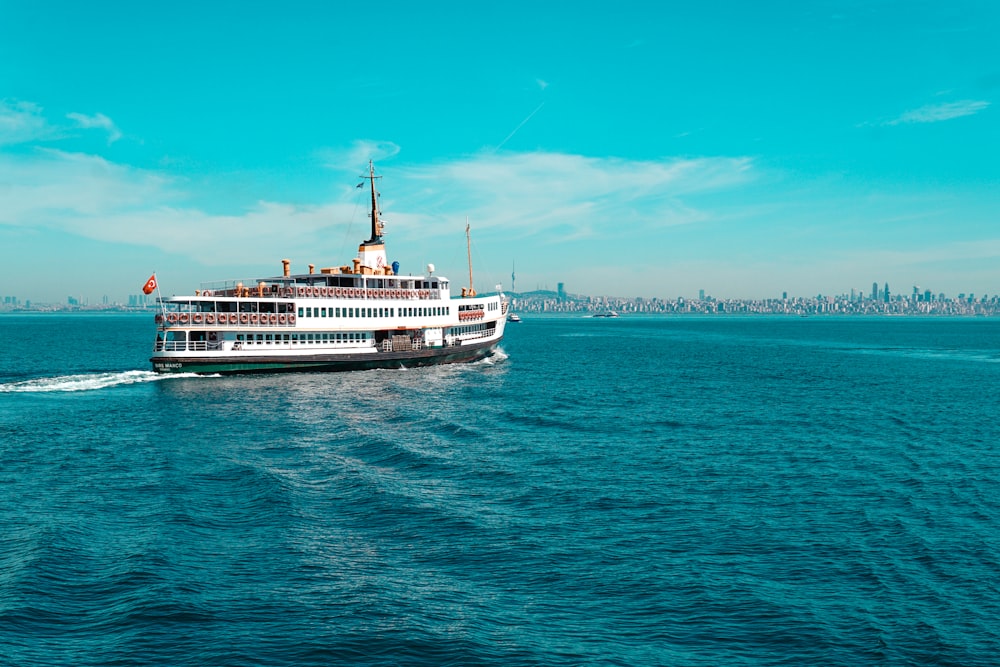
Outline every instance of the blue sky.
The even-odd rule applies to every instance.
[[[464,283],[466,217],[472,225],[476,285],[480,292],[501,281],[508,290],[515,261],[518,292],[564,283],[569,292],[615,296],[762,297],[843,293],[887,282],[894,291],[998,293],[1000,280],[1000,2],[667,2],[341,3],[313,2],[33,3],[0,1],[0,295],[63,302],[67,295],[123,300],[156,269],[163,292],[186,293],[203,281],[279,274],[281,258],[292,258],[294,270],[347,263],[368,233],[367,212],[358,177],[372,158],[380,174],[388,253],[408,274],[433,261],[440,273]]]

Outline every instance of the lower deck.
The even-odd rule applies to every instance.
[[[162,373],[185,373],[218,374],[290,372],[321,372],[403,368],[475,361],[492,355],[501,338],[497,336],[486,339],[455,342],[448,346],[431,347],[411,346],[408,350],[386,346],[381,349],[372,347],[365,350],[353,349],[334,351],[318,349],[304,349],[295,354],[262,350],[259,354],[247,355],[240,351],[213,354],[156,356],[151,358],[154,371]]]

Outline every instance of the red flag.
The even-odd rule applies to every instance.
[[[143,293],[147,295],[151,294],[157,287],[157,284],[155,274],[153,274],[148,280],[145,284],[142,289]]]

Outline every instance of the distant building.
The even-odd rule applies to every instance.
[[[560,282],[557,285],[557,294],[559,301],[565,301],[566,297],[565,289],[564,287],[564,283]]]

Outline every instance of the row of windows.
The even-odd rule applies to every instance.
[[[294,312],[293,304],[281,302],[233,301],[225,301],[203,300],[205,301],[181,302],[166,302],[163,307],[169,312],[235,313],[239,312],[252,313],[290,313]]]
[[[458,335],[482,331],[493,328],[487,326],[487,323],[481,323],[477,324],[457,327],[450,327],[449,331],[453,334]]]
[[[238,334],[236,338],[238,342],[250,344],[337,344],[353,344],[364,343],[374,338],[370,332],[348,332],[346,333],[259,334]]]
[[[389,307],[298,307],[298,316],[308,318],[325,318],[330,317],[339,318],[344,317],[348,318],[363,317],[395,317],[397,309],[400,317],[414,317],[445,316],[450,315],[450,307],[403,307],[399,308]]]

